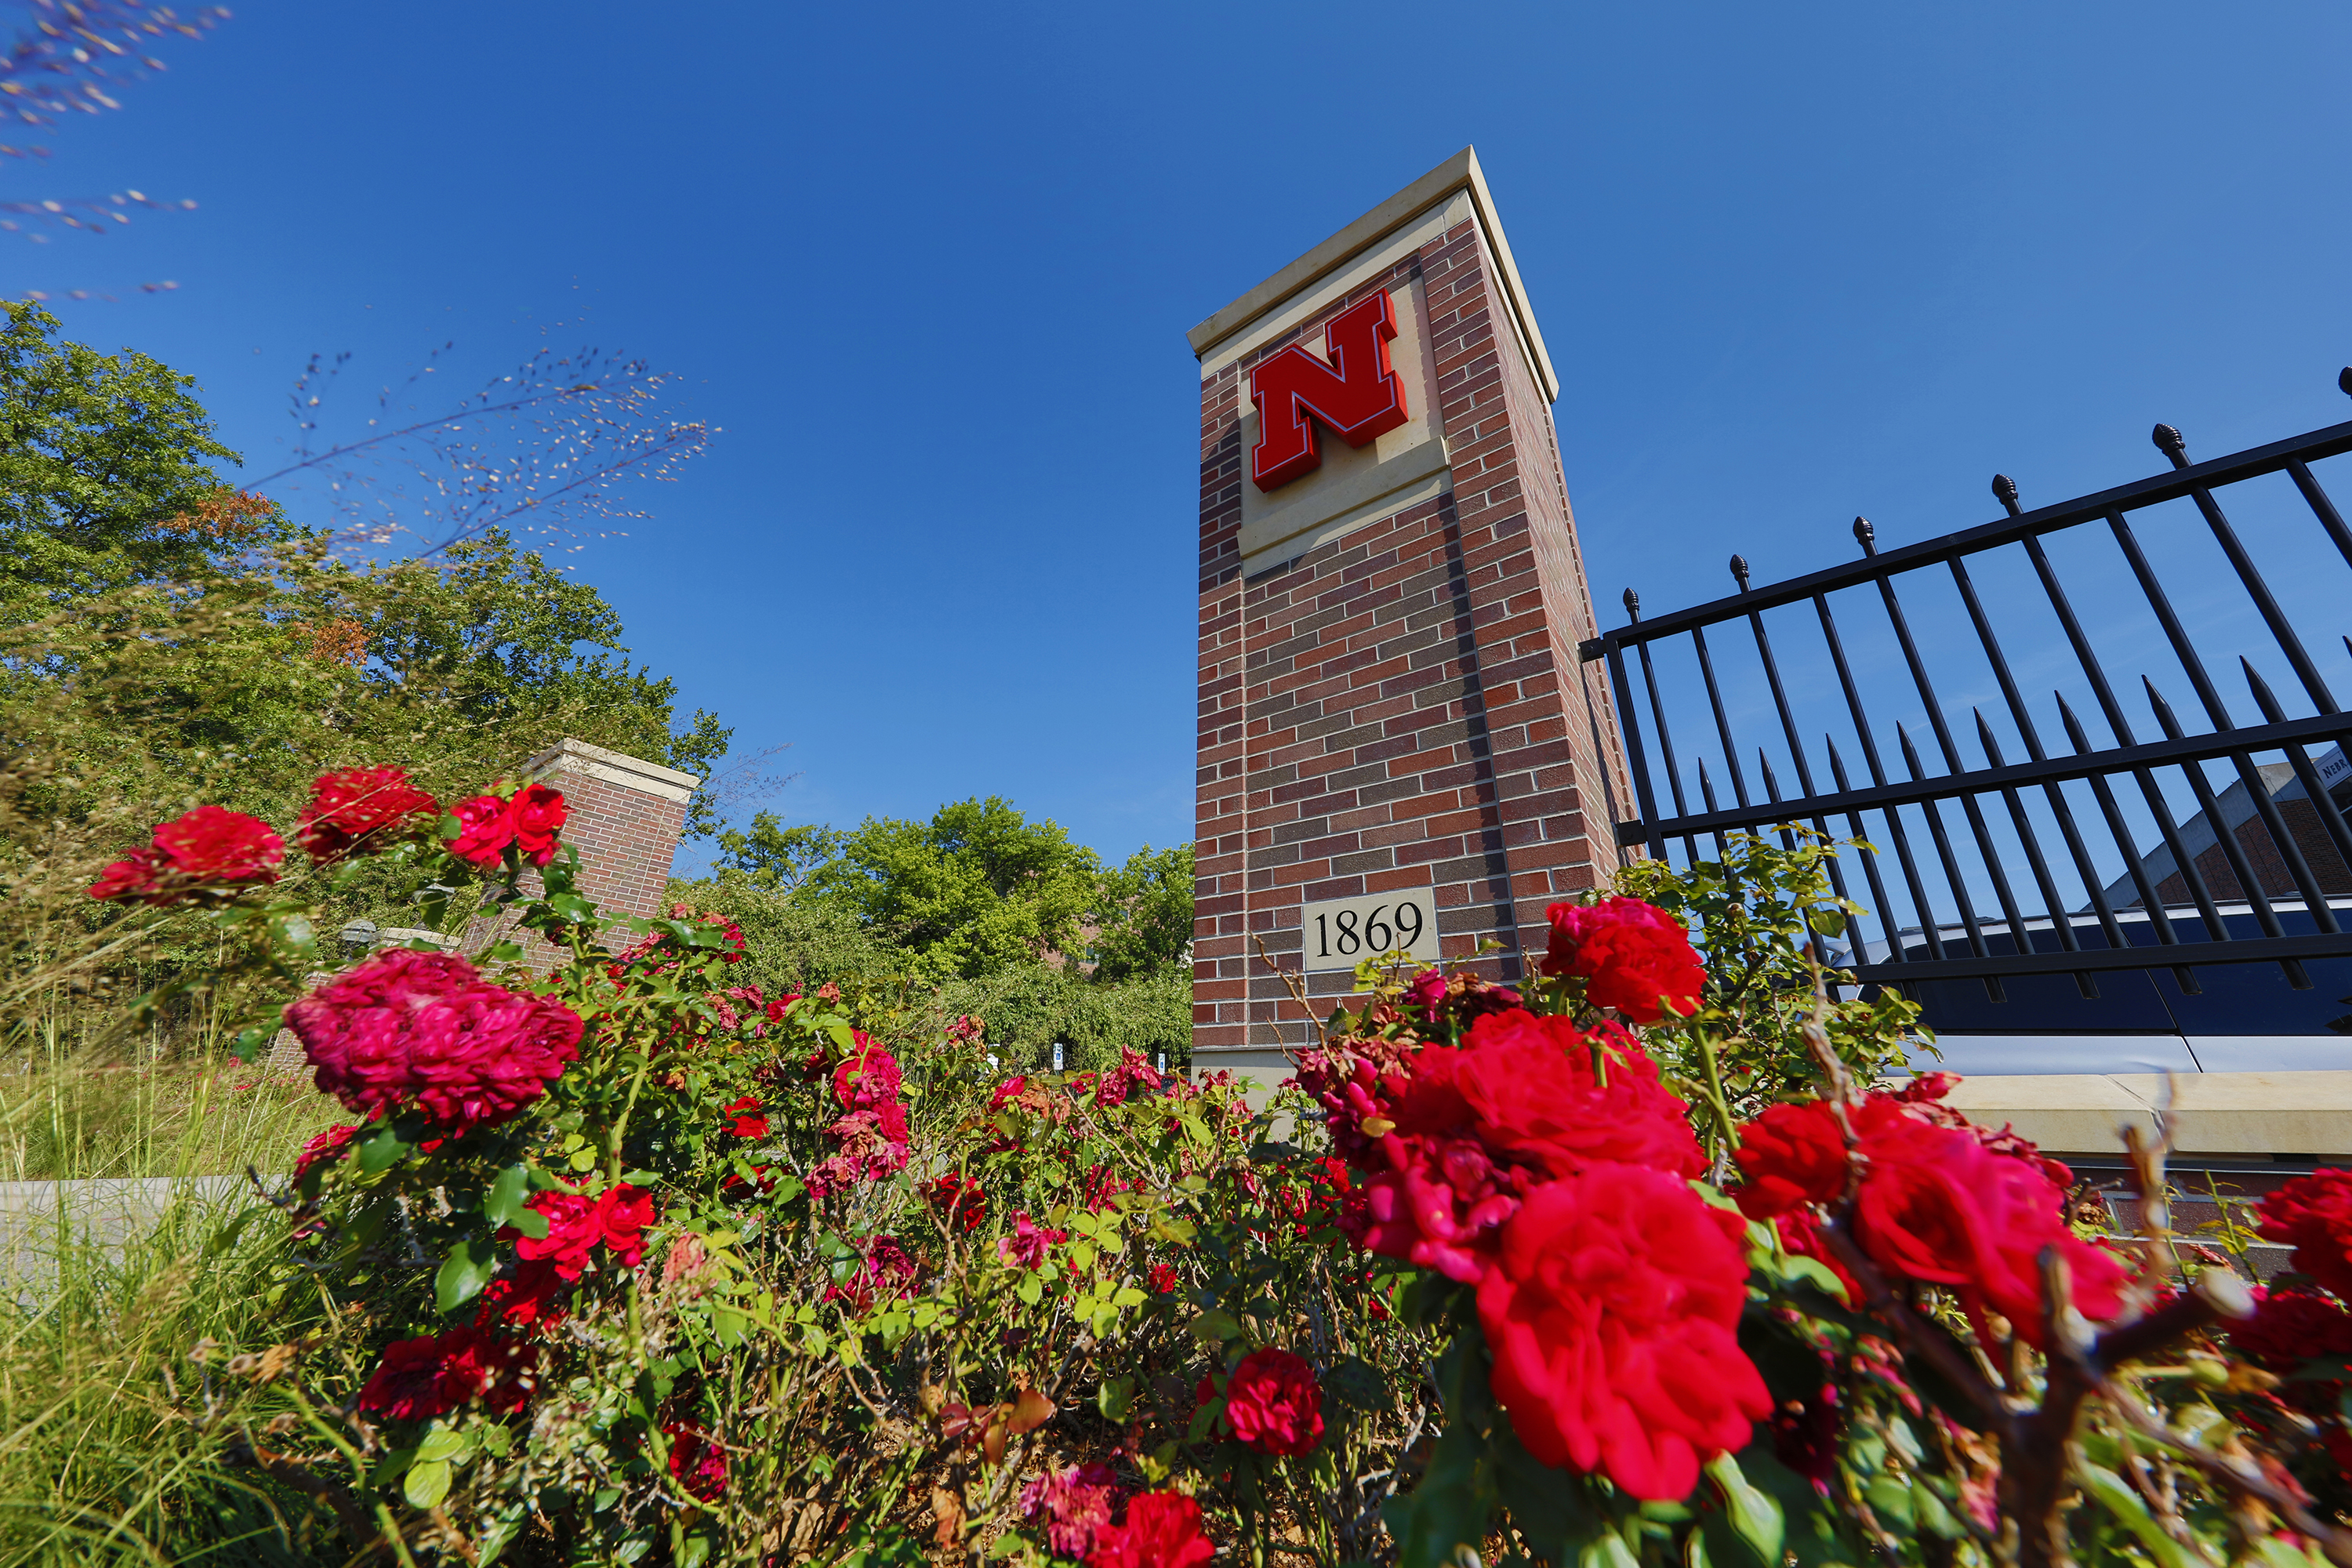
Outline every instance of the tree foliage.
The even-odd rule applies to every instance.
[[[128,348],[113,355],[58,339],[58,321],[33,304],[0,301],[0,614],[16,621],[72,599],[197,569],[222,541],[221,529],[198,526],[205,505],[224,487],[214,462],[242,460],[216,438],[212,419],[194,395],[194,380]]]

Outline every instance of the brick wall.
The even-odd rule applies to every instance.
[[[567,740],[527,762],[521,773],[562,792],[570,811],[562,839],[578,849],[581,859],[580,891],[607,913],[648,916],[658,913],[692,791],[699,782],[692,775],[574,740]],[[552,960],[553,951],[534,935],[526,938],[526,963],[537,965]],[[491,933],[484,931],[468,932],[467,950],[479,950]],[[526,872],[526,886],[536,887],[536,874]]]
[[[1433,889],[1445,961],[1516,979],[1542,948],[1546,903],[1605,882],[1619,860],[1612,831],[1628,795],[1612,709],[1598,667],[1579,664],[1574,647],[1595,628],[1548,405],[1500,300],[1496,251],[1474,214],[1203,381],[1195,998],[1195,1052],[1303,1044],[1311,1026],[1258,948],[1288,972],[1301,969],[1301,909],[1307,901],[1407,889]],[[1249,368],[1291,342],[1319,342],[1324,323],[1379,287],[1402,293],[1417,279],[1423,294],[1451,482],[1437,494],[1244,579],[1240,551]],[[1345,971],[1307,975],[1308,994],[1330,999],[1353,988]]]
[[[2332,897],[2352,894],[2352,878],[2309,799],[2294,798],[2273,803],[2324,896]],[[2259,815],[2251,815],[2234,829],[2234,836],[2262,891],[2271,899],[2300,899],[2301,893],[2280,850]],[[2205,885],[2218,903],[2243,900],[2245,892],[2221,846],[2217,842],[2194,858]],[[2158,884],[2157,897],[2165,905],[2185,905],[2190,901],[2185,879],[2177,872]]]

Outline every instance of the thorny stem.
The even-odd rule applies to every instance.
[[[1690,1025],[1691,1035],[1699,1050],[1705,1068],[1708,1103],[1716,1117],[1727,1151],[1738,1144],[1738,1135],[1724,1091],[1719,1061],[1712,1037],[1694,1021]]]
[[[1297,973],[1284,968],[1274,960],[1266,949],[1262,938],[1253,933],[1252,939],[1258,951],[1260,958],[1274,973],[1282,980],[1311,1027],[1321,1033],[1321,1028],[1305,990],[1302,979]]]

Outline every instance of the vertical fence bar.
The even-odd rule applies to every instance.
[[[2265,581],[2207,487],[2199,483],[2191,488],[2191,496],[2290,664],[2319,712],[2330,714],[2338,710],[2326,684],[2274,599]],[[2189,467],[2182,435],[2174,427],[2159,424],[2153,432],[2153,441],[2179,470]]]
[[[1661,861],[1666,858],[1664,838],[1660,830],[1653,786],[1641,740],[1638,718],[1633,709],[1621,647],[1613,639],[1609,642],[1606,655],[1613,690],[1618,700],[1628,756],[1628,770],[1634,783],[1637,807],[1642,811],[1649,851]]]
[[[1881,597],[1945,759],[1948,773],[1965,771],[1893,584],[1891,573],[1876,579]],[[2021,914],[1975,796],[1962,793],[1958,798],[2020,952],[2028,949]],[[1973,900],[1964,883],[1955,877],[1952,889],[1966,911]],[[1917,758],[1906,732],[1903,744],[1916,782],[1921,778]],[[1929,819],[1941,841],[1940,818],[1931,811]],[[1979,940],[1969,911],[1971,941]],[[1874,554],[1874,547],[1865,542],[1865,552]]]
[[[1734,788],[1735,798],[1741,807],[1751,805],[1737,755],[1738,746],[1731,734],[1703,629],[1695,627],[1691,634],[1716,725]]]
[[[1759,613],[1750,610],[1748,617],[1798,778],[1802,796],[1810,797],[1817,794],[1806,754],[1796,727],[1767,630]],[[1832,853],[1827,863],[1827,870],[1835,896],[1843,901],[1851,897],[1836,856]],[[1732,557],[1732,570],[1743,594],[1748,588],[1748,566],[1743,557]],[[1830,837],[1825,818],[1816,815],[1811,820],[1812,828],[1826,841]]]
[[[1874,901],[1874,910],[1887,949],[1886,963],[1895,963],[1907,962],[1898,942],[1892,904],[1881,878],[1875,853],[1866,849],[1861,854],[1862,865]],[[1841,794],[1849,792],[1844,767],[1832,738],[1825,732],[1825,745],[1834,780]],[[1850,837],[1856,841],[1865,841],[1865,825],[1861,812],[1849,812],[1846,816]],[[1916,876],[1909,871],[1907,848],[1902,857],[1916,890]],[[1857,959],[1862,957],[1857,946]]]

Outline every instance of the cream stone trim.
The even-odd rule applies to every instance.
[[[2352,1070],[2179,1074],[2170,1079],[2173,1146],[2184,1153],[2213,1155],[2352,1154]],[[2160,1074],[1975,1077],[1965,1079],[1947,1096],[1947,1102],[1985,1126],[2012,1125],[2017,1132],[2046,1149],[2077,1154],[2121,1151],[2120,1128],[2132,1123],[2153,1136],[2157,1113],[2167,1106],[2168,1079]]]
[[[1443,439],[1432,439],[1356,476],[1347,489],[1367,495],[1360,501],[1349,495],[1331,492],[1272,515],[1255,525],[1257,535],[1246,527],[1239,537],[1244,579],[1280,564],[1380,518],[1401,512],[1445,492],[1450,487],[1450,467]],[[1345,509],[1333,515],[1333,507]]]
[[[522,770],[527,778],[537,780],[559,772],[582,773],[680,804],[688,801],[700,781],[697,776],[628,755],[568,738],[527,762]]]
[[[1560,388],[1474,148],[1467,147],[1195,326],[1186,335],[1206,374],[1213,374],[1244,350],[1228,342],[1282,306],[1440,206],[1457,193],[1465,193],[1492,255],[1507,314],[1548,403],[1557,398]],[[1252,338],[1261,340],[1272,333],[1258,331]]]

